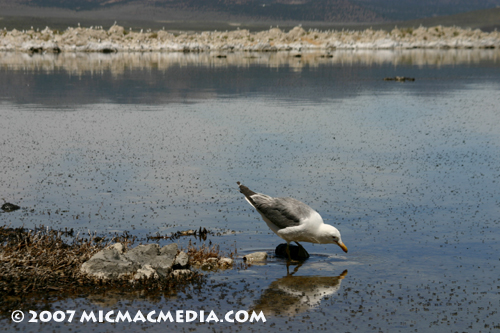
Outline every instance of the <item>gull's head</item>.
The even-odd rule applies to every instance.
[[[327,224],[323,224],[320,231],[321,233],[321,243],[324,244],[328,244],[333,243],[339,246],[343,251],[347,253],[348,251],[347,247],[346,246],[342,241],[340,233],[338,229],[332,226]]]

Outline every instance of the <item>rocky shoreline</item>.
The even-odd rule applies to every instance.
[[[19,31],[15,29],[9,31],[5,29],[0,30],[0,51],[16,51],[32,53],[53,52],[166,52],[256,52],[301,51],[347,49],[435,49],[500,48],[500,32],[494,31],[489,33],[476,30],[439,26],[402,29],[395,28],[391,31],[375,30],[369,29],[362,31],[332,31],[306,30],[298,26],[287,32],[274,28],[264,31],[253,33],[247,30],[237,30],[221,32],[216,31],[196,33],[185,32],[176,34],[165,30],[153,31],[133,31],[115,24],[107,31],[101,27],[77,28],[68,27],[65,31],[52,30],[48,27],[42,30],[34,29]]]

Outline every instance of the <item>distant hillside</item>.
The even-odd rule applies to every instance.
[[[391,21],[401,21],[442,16],[446,16],[496,7],[500,5],[500,0],[353,0],[351,1],[382,16]]]
[[[99,25],[109,28],[116,21],[124,27],[136,29],[156,29],[201,31],[206,30],[233,30],[237,27],[253,31],[269,29],[270,24],[288,30],[301,23],[305,28],[362,30],[369,28],[391,30],[396,25],[403,27],[433,26],[440,25],[479,28],[485,31],[491,31],[500,27],[500,8],[493,8],[437,17],[415,18],[417,16],[440,12],[452,13],[469,8],[500,5],[500,0],[412,0],[134,0],[0,0],[0,28],[15,29],[43,28],[49,26],[54,29],[63,30],[70,26],[82,25],[87,27]]]
[[[500,0],[9,0],[3,0],[12,4],[19,4],[38,7],[66,9],[84,11],[115,7],[130,4],[154,7],[186,10],[192,12],[201,12],[205,11],[269,20],[291,20],[337,22],[357,22],[400,21],[450,15],[500,6]]]
[[[500,31],[500,8],[492,8],[488,9],[474,11],[452,15],[418,19],[398,22],[392,22],[389,24],[374,24],[372,28],[390,30],[396,25],[401,28],[410,27],[416,27],[423,26],[428,27],[441,25],[446,26],[455,26],[463,28],[481,29],[483,31],[490,32],[496,29]]]
[[[141,1],[135,0],[12,0],[12,2],[26,5],[31,7],[60,8],[78,11],[86,11],[120,6],[128,4],[132,4],[165,9],[183,10],[195,13],[211,12],[228,14],[234,17],[244,17],[250,19],[280,21],[311,21],[334,22],[377,22],[384,21],[382,16],[349,0],[145,0]]]

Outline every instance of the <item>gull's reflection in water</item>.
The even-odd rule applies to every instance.
[[[280,315],[291,316],[304,312],[319,306],[322,300],[326,297],[337,293],[341,286],[341,282],[347,275],[347,270],[345,270],[338,276],[330,277],[322,276],[297,276],[290,274],[271,283],[269,287],[263,292],[260,298],[255,303],[252,309],[258,313],[262,310],[266,316]]]

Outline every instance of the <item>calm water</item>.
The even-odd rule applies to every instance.
[[[500,52],[495,50],[339,52],[329,54],[229,54],[224,58],[213,54],[49,55],[0,54],[0,174],[1,198],[24,207],[21,211],[0,214],[0,223],[31,228],[41,225],[109,235],[126,231],[141,237],[203,227],[221,235],[208,238],[227,252],[236,249],[239,255],[258,250],[272,253],[279,240],[240,195],[235,182],[239,180],[253,190],[276,196],[292,196],[309,204],[321,213],[325,221],[338,227],[350,252],[345,254],[334,245],[303,244],[312,256],[291,276],[287,276],[285,261],[273,257],[264,265],[211,274],[204,288],[169,297],[145,298],[140,295],[97,295],[59,300],[44,305],[45,309],[108,310],[214,310],[222,316],[228,311],[255,308],[265,310],[267,323],[88,324],[74,323],[14,324],[7,313],[0,316],[3,330],[88,330],[161,331],[174,327],[178,330],[294,331],[308,329],[372,332],[424,332],[487,331],[500,329],[500,246],[498,240],[500,232]],[[416,81],[401,83],[382,79],[397,76],[415,77]],[[178,241],[186,246],[188,238]]]

